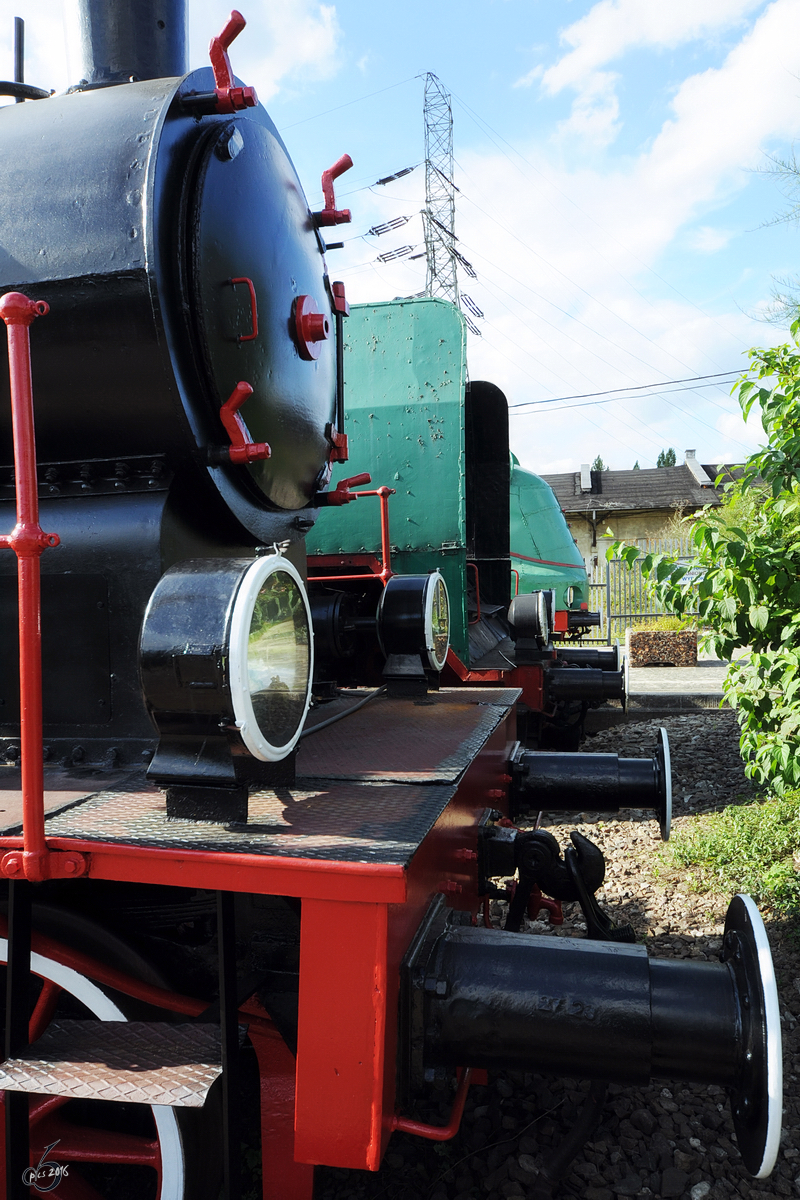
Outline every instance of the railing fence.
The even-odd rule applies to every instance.
[[[601,623],[592,636],[581,639],[585,643],[599,643],[611,645],[617,640],[623,641],[627,627],[633,624],[645,623],[650,619],[654,620],[666,613],[666,609],[658,602],[651,585],[641,573],[641,560],[637,560],[630,569],[621,559],[601,560],[590,575],[590,609],[601,613]],[[692,544],[688,538],[649,538],[636,540],[635,544],[645,553],[667,553],[681,561],[691,562],[694,557]]]

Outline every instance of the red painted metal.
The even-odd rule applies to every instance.
[[[248,1034],[259,1063],[261,1110],[262,1200],[313,1200],[314,1168],[308,1164],[296,1162],[294,1156],[294,1125],[296,1060],[255,995],[240,1008],[243,1021],[248,1022]]]
[[[520,578],[520,574],[518,569],[512,567],[511,570],[515,577],[515,596],[519,595]]]
[[[475,573],[475,583],[476,597],[477,613],[475,619],[469,622],[470,625],[478,623],[481,617],[479,569],[475,563],[468,562],[466,565],[468,569],[472,569]]]
[[[350,311],[350,307],[345,294],[345,284],[339,280],[332,283],[332,292],[334,304],[334,310],[344,316],[349,316]]]
[[[510,556],[529,562],[546,565],[551,565],[573,569],[583,572],[585,568],[574,563],[568,563],[531,557],[512,551]]]
[[[94,1127],[84,1128],[62,1119],[59,1111],[69,1102],[66,1097],[31,1096],[29,1102],[30,1124],[30,1164],[35,1167],[43,1156],[47,1147],[57,1142],[57,1148],[49,1158],[64,1165],[91,1163],[150,1167],[156,1171],[157,1177],[156,1195],[160,1195],[162,1166],[160,1146],[157,1139],[119,1132],[104,1131]],[[66,1200],[99,1200],[99,1193],[80,1176],[73,1172],[59,1182],[54,1194]],[[0,1139],[0,1184],[5,1180],[5,1139]],[[0,1093],[0,1122],[5,1118],[4,1093]]]
[[[535,664],[511,667],[504,669],[472,670],[464,665],[451,647],[449,650],[442,678],[445,685],[485,686],[496,684],[521,688],[522,692],[520,700],[534,712],[551,713],[555,710],[555,706],[548,703],[545,694],[543,666]]]
[[[360,901],[374,901],[403,904],[406,898],[406,876],[402,867],[396,865],[277,857],[248,853],[159,848],[60,837],[50,839],[50,847],[90,854],[88,875],[93,878],[215,890]],[[17,836],[0,839],[0,845],[21,846],[21,839]]]
[[[352,477],[340,480],[334,489],[325,494],[325,505],[335,507],[342,506],[356,500],[358,494],[351,491],[352,487],[371,482],[371,475],[367,473],[362,473]]]
[[[339,432],[331,425],[328,435],[330,441],[329,462],[334,463],[348,461],[349,455],[348,435]]]
[[[539,887],[534,887],[528,904],[528,914],[532,921],[536,919],[540,911],[548,911],[551,925],[563,925],[564,920],[561,901],[543,895]]]
[[[247,335],[240,335],[236,338],[239,343],[255,339],[258,335],[258,320],[257,301],[255,289],[253,281],[248,277],[231,278],[228,282],[234,287],[240,284],[245,284],[249,290],[251,309],[251,333]]]
[[[341,480],[334,492],[328,492],[328,505],[340,505],[359,498],[377,496],[380,501],[381,539],[381,564],[372,556],[350,556],[349,561],[361,558],[365,565],[374,566],[368,573],[361,574],[309,575],[309,582],[335,582],[347,580],[378,579],[385,585],[386,581],[392,577],[388,500],[389,496],[396,494],[396,490],[383,485],[375,490],[352,492],[347,491],[349,485],[358,483],[362,480],[368,482],[370,477],[366,475],[346,480]],[[308,561],[310,569],[316,562],[326,565],[340,561],[344,564],[346,559],[339,560],[336,556],[310,556]],[[341,488],[345,488],[341,499],[334,499]]]
[[[43,987],[35,1006],[29,1022],[29,1042],[33,1043],[40,1037],[50,1023],[62,991],[61,986],[45,978],[43,982]]]
[[[377,1170],[383,1152],[383,1095],[387,1062],[394,1063],[386,1054],[388,980],[387,975],[388,910],[386,904],[302,901],[295,1125],[295,1157],[303,1162]],[[397,1021],[393,1004],[392,1020]]]
[[[334,189],[334,180],[353,166],[353,162],[349,155],[345,154],[334,165],[322,172],[321,183],[324,200],[324,208],[320,211],[313,214],[313,219],[316,227],[331,226],[351,222],[351,213],[349,209],[337,210]]]
[[[37,882],[50,878],[84,874],[85,864],[79,855],[55,856],[48,851],[44,831],[40,570],[39,557],[46,548],[60,545],[58,534],[44,532],[39,523],[38,495],[29,330],[34,318],[46,315],[50,306],[43,300],[33,301],[19,292],[9,292],[0,299],[0,316],[7,327],[16,491],[16,524],[11,534],[0,536],[0,546],[16,553],[18,569],[21,757],[21,782],[23,798],[23,845],[21,854],[6,855],[2,865],[3,873]]]
[[[510,671],[499,669],[473,670],[465,666],[450,646],[447,656],[445,670],[447,674],[443,673],[443,678],[452,678],[455,684],[466,684],[476,686],[485,686],[489,684],[501,683],[508,684],[510,680]]]
[[[258,98],[255,88],[236,86],[230,61],[227,52],[232,42],[246,26],[246,20],[239,11],[233,10],[226,25],[220,34],[212,38],[209,47],[209,55],[214,75],[217,103],[216,108],[219,113],[231,113],[245,108],[258,106]]]
[[[472,1082],[472,1068],[466,1068],[458,1071],[458,1085],[448,1125],[439,1127],[396,1115],[392,1119],[391,1130],[413,1134],[430,1140],[443,1141],[452,1139],[459,1131],[469,1087]]]
[[[321,351],[321,343],[330,337],[330,323],[325,315],[320,312],[312,296],[302,295],[295,299],[293,307],[293,326],[298,350],[301,358],[307,361],[317,360]]]
[[[568,614],[567,610],[556,610],[553,620],[552,629],[553,633],[563,633],[568,631]]]
[[[249,383],[240,380],[224,405],[220,408],[220,417],[223,425],[230,438],[231,444],[228,452],[231,463],[240,465],[270,458],[271,450],[267,444],[254,442],[244,421],[238,411],[247,398],[252,394],[253,389]]]

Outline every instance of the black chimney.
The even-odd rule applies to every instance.
[[[185,0],[78,0],[80,52],[80,78],[83,85],[98,86],[155,78],[180,76],[186,73],[186,21]]]

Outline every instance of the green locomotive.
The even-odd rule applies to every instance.
[[[543,590],[547,597],[550,631],[555,640],[578,636],[599,619],[589,610],[589,585],[585,566],[551,488],[539,477],[521,468],[508,446],[508,409],[504,394],[492,384],[467,380],[465,321],[459,311],[443,300],[417,299],[353,306],[345,326],[346,423],[350,455],[347,466],[337,466],[333,482],[369,469],[375,482],[394,489],[388,505],[392,570],[406,575],[440,571],[449,591],[451,655],[467,670],[501,665],[493,651],[508,637],[503,617],[514,595]],[[328,570],[341,571],[376,560],[381,552],[381,528],[377,505],[357,504],[325,511],[307,537],[308,553]]]

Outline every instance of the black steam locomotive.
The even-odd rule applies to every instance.
[[[348,303],[326,268],[324,230],[350,217],[335,205],[334,178],[351,164],[345,156],[323,175],[324,209],[311,213],[284,144],[252,89],[233,77],[227,50],[244,23],[238,12],[211,45],[211,67],[185,74],[183,0],[81,0],[84,76],[63,96],[14,80],[1,89],[23,102],[0,109],[2,289],[39,304],[31,335],[38,480],[28,480],[10,415],[22,402],[14,387],[0,394],[0,466],[5,530],[13,531],[26,486],[38,495],[42,527],[54,531],[41,555],[44,788],[31,785],[31,732],[39,729],[36,704],[20,703],[19,644],[40,620],[36,608],[20,607],[13,555],[0,555],[0,752],[5,757],[0,866],[7,894],[5,1060],[0,1069],[6,1123],[5,1196],[25,1195],[49,1162],[64,1195],[198,1200],[239,1196],[240,1043],[257,1063],[264,1196],[311,1200],[314,1164],[377,1169],[393,1129],[439,1139],[456,1129],[472,1071],[511,1066],[592,1078],[595,1109],[604,1083],[670,1078],[721,1084],[730,1090],[744,1166],[761,1178],[773,1168],[780,1130],[780,1040],[774,979],[762,921],[748,897],[731,903],[720,964],[652,960],[600,914],[594,895],[605,874],[600,850],[577,835],[564,853],[548,834],[514,826],[516,809],[553,806],[571,781],[543,774],[515,737],[516,688],[436,689],[447,650],[447,593],[439,573],[386,578],[376,610],[359,615],[385,660],[386,687],[312,706],[314,634],[302,538],[327,507],[351,503],[353,479],[328,489],[333,463],[344,461],[342,330]],[[665,759],[649,764],[604,763],[596,790],[611,809],[637,799],[664,808]],[[581,940],[540,938],[523,932],[526,913],[539,894],[584,905],[592,936]],[[435,1079],[459,1077],[452,1131],[438,1130],[408,1115]],[[482,899],[518,876],[504,931],[477,927]],[[541,1187],[555,1187],[556,1167],[543,1164]]]

